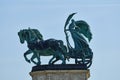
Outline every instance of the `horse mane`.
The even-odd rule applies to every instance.
[[[33,33],[34,32],[38,39],[43,40],[43,37],[41,33],[36,29],[32,29]]]

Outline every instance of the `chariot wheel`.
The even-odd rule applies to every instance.
[[[80,66],[85,65],[87,69],[88,68],[91,66],[92,62],[92,56],[90,57],[86,57],[85,59],[79,58],[81,59],[76,59],[78,60],[74,62],[77,64],[79,64],[82,65]]]

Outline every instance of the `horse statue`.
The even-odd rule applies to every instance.
[[[22,44],[26,41],[27,42],[28,50],[24,53],[24,57],[26,61],[30,63],[31,62],[32,62],[37,65],[40,65],[41,64],[40,57],[41,56],[54,56],[50,59],[49,64],[54,64],[56,61],[61,60],[62,60],[62,64],[66,64],[65,57],[66,57],[65,54],[67,51],[65,50],[67,50],[65,45],[64,45],[62,40],[51,39],[43,40],[43,37],[41,33],[36,29],[32,29],[28,28],[30,29],[24,29],[19,31],[18,34],[20,41]],[[32,53],[33,53],[32,57],[29,59],[28,60],[27,55],[31,54]],[[37,60],[38,61],[35,61],[35,57]]]
[[[92,38],[92,34],[90,30],[89,25],[87,24],[88,23],[82,20],[76,21],[73,19],[71,18],[77,13],[73,13],[71,14],[70,14],[66,21],[64,28],[65,36],[66,34],[67,49],[68,49],[67,52],[68,50],[67,56],[71,58],[74,58],[75,60],[75,64],[77,64],[86,65],[87,67],[87,68],[91,66],[92,63],[93,53],[89,46],[87,41],[86,40],[87,38],[89,42],[90,42]],[[74,47],[71,46],[69,41],[68,32],[70,33],[74,43]],[[66,28],[69,23],[68,30],[67,28],[66,30]],[[70,20],[71,20],[71,22],[69,25]]]

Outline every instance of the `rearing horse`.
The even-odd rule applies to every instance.
[[[64,45],[62,40],[58,40],[54,39],[43,40],[43,38],[40,32],[36,29],[32,29],[28,28],[30,29],[24,29],[19,31],[18,34],[18,35],[20,39],[20,42],[23,44],[26,40],[27,44],[27,45],[29,49],[24,53],[24,57],[26,61],[30,63],[32,61],[34,64],[39,65],[41,64],[40,57],[41,56],[52,56],[50,55],[54,56],[50,59],[49,64],[54,64],[56,61],[61,60],[62,60],[62,64],[66,64],[65,59],[66,54],[65,56],[66,52],[67,54],[66,46]],[[27,55],[28,55],[30,54],[33,53],[33,55],[30,60],[29,58],[28,60]],[[34,60],[36,57],[37,61],[37,62]],[[56,58],[55,60],[53,59]]]

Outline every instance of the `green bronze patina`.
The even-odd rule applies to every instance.
[[[45,40],[43,38],[42,34],[36,29],[24,29],[19,31],[18,33],[20,40],[21,43],[25,43],[23,42],[26,41],[29,49],[24,53],[25,60],[30,63],[31,61],[36,64],[39,65],[41,64],[40,57],[41,56],[52,56],[50,55],[54,56],[50,59],[49,64],[54,64],[56,61],[61,60],[62,60],[62,64],[66,64],[66,59],[70,58],[74,58],[75,60],[75,64],[79,64],[83,65],[83,64],[87,66],[88,67],[90,67],[92,63],[93,53],[89,46],[88,42],[90,42],[92,38],[92,33],[91,33],[89,25],[85,21],[81,20],[76,21],[73,19],[71,18],[77,13],[73,13],[69,15],[66,21],[64,28],[64,30],[66,37],[67,46],[65,46],[62,40],[51,39]],[[70,33],[74,43],[74,47],[72,47],[69,41],[68,32]],[[28,60],[27,56],[29,54],[30,54],[33,53],[33,55],[30,60],[29,58]],[[37,61],[37,62],[34,60],[36,57]],[[71,22],[71,23],[68,22],[72,21]],[[86,40],[87,39],[89,40]]]
[[[92,38],[92,34],[90,30],[89,26],[86,22],[82,20],[76,21],[73,19],[71,18],[77,13],[72,13],[67,19],[65,25],[64,30],[66,37],[67,47],[68,51],[67,55],[71,58],[74,58],[75,59],[75,63],[78,64],[84,64],[88,66],[86,67],[90,67],[92,63],[93,52],[92,51],[89,47],[88,43],[84,37],[86,37],[88,40],[90,42]],[[74,49],[70,44],[68,34],[67,32],[70,32],[71,34],[71,36],[74,42]],[[66,28],[68,24],[70,25],[68,26],[67,30]],[[71,19],[71,23],[69,24],[69,22]]]
[[[41,56],[51,56],[51,55],[53,56],[49,62],[49,64],[54,64],[56,61],[61,60],[62,60],[62,64],[65,64],[65,53],[67,52],[63,52],[67,50],[66,49],[65,45],[63,45],[63,41],[59,40],[52,39],[44,40],[43,39],[43,38],[40,32],[36,29],[29,29],[31,28],[27,29],[20,30],[20,32],[18,32],[18,33],[20,40],[21,43],[25,43],[23,42],[26,41],[28,45],[28,49],[29,48],[24,54],[24,57],[26,61],[30,63],[32,61],[34,64],[39,65],[41,64],[40,57]],[[28,60],[27,55],[30,54],[33,53],[33,57],[32,55],[31,59],[29,59]],[[35,61],[35,57],[37,60],[38,61]],[[55,60],[53,59],[56,58]]]

